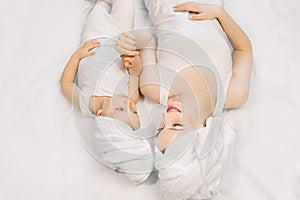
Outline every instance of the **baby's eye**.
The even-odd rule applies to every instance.
[[[139,113],[136,111],[132,111],[133,113],[137,115]]]

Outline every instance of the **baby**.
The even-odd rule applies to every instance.
[[[139,77],[142,70],[141,62],[137,51],[129,53],[127,57],[120,57],[120,55],[115,49],[115,45],[119,34],[124,30],[131,30],[134,19],[134,1],[130,0],[115,0],[107,7],[103,6],[104,1],[98,1],[88,17],[86,26],[84,29],[82,39],[85,43],[71,57],[65,68],[61,78],[61,87],[65,97],[81,110],[83,116],[92,117],[97,127],[93,135],[97,150],[95,153],[96,157],[106,166],[118,172],[126,173],[126,175],[133,184],[138,184],[146,180],[152,171],[153,167],[153,158],[150,145],[146,139],[138,136],[137,130],[140,130],[140,119],[138,115],[136,104],[139,98]],[[94,24],[98,18],[102,19],[100,24]],[[77,73],[77,83],[75,79]]]
[[[116,36],[123,31],[132,29],[134,20],[134,0],[107,0],[105,1],[98,1],[89,15],[83,33],[82,40],[86,43],[73,54],[65,69],[61,79],[61,83],[64,95],[70,100],[73,98],[75,105],[80,108],[84,116],[102,116],[117,119],[128,124],[133,130],[137,130],[140,126],[140,121],[137,112],[136,104],[139,97],[138,84],[141,67],[125,70],[129,65],[125,58],[123,67],[118,53],[114,49]],[[140,58],[135,53],[130,55],[132,64],[138,64],[134,61]],[[78,69],[78,83],[75,85],[75,77]],[[97,56],[87,59],[83,58],[96,54],[97,52]],[[102,42],[102,48],[94,49],[99,46]],[[101,21],[95,19],[97,16]],[[126,81],[128,77],[128,88]],[[88,41],[93,39],[96,41]],[[120,91],[116,91],[118,87]],[[99,24],[95,23],[102,22]]]
[[[149,26],[150,20],[146,11],[143,0],[133,1],[135,0],[104,0],[97,1],[93,9],[88,16],[82,34],[82,40],[87,46],[80,49],[78,51],[86,50],[93,44],[99,44],[89,40],[97,40],[102,44],[100,48],[94,50],[97,56],[87,59],[83,59],[76,53],[71,57],[72,63],[81,60],[79,66],[73,65],[74,70],[79,72],[77,85],[81,90],[74,90],[74,101],[81,111],[84,116],[102,116],[117,119],[128,124],[133,130],[137,130],[140,126],[140,121],[137,112],[136,104],[139,97],[139,92],[138,85],[141,68],[137,68],[133,70],[124,67],[130,67],[125,57],[125,61],[123,65],[119,54],[115,49],[115,42],[118,36],[121,32],[144,26]],[[135,55],[139,52],[135,52],[129,56],[133,65],[136,65],[135,60],[140,58]],[[67,99],[71,99],[67,96],[73,93],[66,91]],[[71,68],[68,63],[67,67]]]
[[[108,117],[117,119],[128,124],[134,131],[140,127],[140,121],[138,116],[136,104],[139,96],[138,85],[138,77],[141,71],[141,66],[137,66],[131,69],[132,65],[133,64],[137,65],[139,57],[134,55],[130,60],[130,64],[126,62],[126,57],[124,60],[126,64],[125,65],[130,67],[128,70],[129,75],[128,88],[130,98],[123,94],[112,96],[109,94],[101,95],[99,91],[99,95],[94,95],[90,97],[88,107],[88,111],[82,111],[91,115]],[[69,101],[73,102],[76,107],[80,107],[80,101],[79,97],[85,88],[81,89],[75,82],[75,79],[79,64],[84,58],[95,55],[95,51],[91,51],[100,46],[100,42],[92,40],[88,42],[78,49],[71,57],[65,68],[61,78],[61,87],[63,92],[65,96]],[[79,74],[78,77],[79,78],[78,82],[82,81],[81,80],[82,74]],[[81,107],[86,108],[83,104]],[[90,71],[91,73],[94,71]]]

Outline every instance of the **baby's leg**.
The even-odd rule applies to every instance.
[[[111,14],[114,19],[122,30],[123,31],[133,30],[134,18],[134,10],[135,5],[134,4],[134,0],[111,0],[112,2],[112,7]]]

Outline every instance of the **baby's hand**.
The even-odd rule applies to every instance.
[[[139,76],[142,70],[142,61],[140,56],[135,54],[126,54],[128,55],[121,56],[121,58],[123,62],[123,67],[127,68],[128,71],[130,75]]]
[[[95,52],[91,51],[97,47],[100,47],[100,42],[93,40],[91,40],[86,43],[75,52],[74,55],[75,55],[80,59],[81,59],[91,56],[95,55]]]

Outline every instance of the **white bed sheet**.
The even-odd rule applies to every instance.
[[[72,52],[78,47],[80,32],[85,17],[91,7],[91,3],[80,0],[55,0],[49,1],[31,0],[25,1],[18,0],[0,2],[0,49],[1,61],[0,84],[1,93],[0,104],[1,117],[0,134],[0,198],[7,200],[23,199],[38,200],[70,200],[112,199],[135,200],[135,199],[156,200],[162,199],[157,184],[136,187],[128,184],[124,177],[105,168],[91,157],[82,145],[75,129],[75,123],[71,107],[62,95],[59,85],[59,79],[64,66]],[[226,198],[232,200],[293,200],[300,199],[300,130],[299,126],[300,116],[299,73],[300,53],[300,41],[299,2],[295,0],[282,1],[276,0],[229,0],[226,6],[228,10],[247,32],[253,42],[255,61],[256,62],[251,97],[247,105],[240,109],[229,114],[239,135],[236,145],[235,154],[224,178],[223,189]]]

